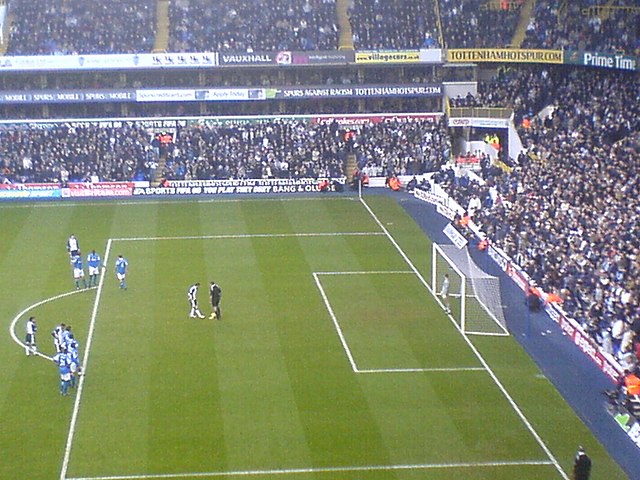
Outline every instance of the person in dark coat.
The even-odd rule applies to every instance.
[[[574,464],[574,480],[589,480],[591,469],[592,463],[590,457],[587,455],[582,446],[580,446],[577,453]]]
[[[222,291],[219,285],[211,280],[209,288],[210,298],[212,308],[212,312],[209,319],[213,319],[217,318],[219,321],[221,318],[221,314],[220,303]]]

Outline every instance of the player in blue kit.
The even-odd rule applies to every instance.
[[[116,260],[115,265],[116,276],[119,282],[119,288],[125,290],[127,289],[126,280],[126,275],[128,267],[128,262],[121,253]]]
[[[72,333],[70,333],[67,340],[67,351],[70,361],[70,369],[71,375],[70,386],[74,389],[77,385],[77,376],[81,374],[81,369],[79,353],[79,344]]]
[[[94,249],[87,255],[87,262],[89,277],[89,287],[97,286],[100,264],[101,266],[101,259]]]
[[[73,267],[73,272],[76,290],[80,289],[80,283],[82,282],[84,288],[87,288],[87,285],[84,272],[83,266],[83,262],[82,257],[78,250],[77,254],[71,257],[71,263]]]
[[[70,366],[71,362],[71,358],[66,351],[63,349],[54,355],[53,359],[54,363],[58,366],[59,370],[60,378],[60,394],[64,396],[68,395],[68,390],[70,386],[71,380],[71,371]]]
[[[68,345],[70,341],[70,339],[73,335],[72,333],[72,329],[71,325],[65,325],[60,334],[60,339],[61,337],[60,343],[62,347],[68,350]]]

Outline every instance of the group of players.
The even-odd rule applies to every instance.
[[[72,233],[67,241],[67,249],[73,269],[73,274],[76,290],[81,289],[81,283],[83,288],[97,287],[102,259],[93,249],[86,258],[89,275],[89,282],[87,283],[84,272],[83,259],[81,255],[78,240]],[[128,267],[128,261],[120,254],[115,263],[115,268],[116,276],[119,282],[119,289],[127,290],[126,278],[126,274]]]
[[[79,350],[79,344],[71,330],[71,326],[61,323],[55,327],[51,334],[56,352],[52,359],[58,367],[60,375],[60,394],[66,397],[69,393],[69,389],[77,387],[77,378],[81,373],[81,368]],[[27,321],[26,331],[27,330],[25,346],[26,356],[39,355],[37,350],[36,339],[37,326],[35,317],[31,316]]]
[[[60,395],[68,396],[70,388],[75,388],[77,384],[77,378],[81,373],[79,350],[79,345],[71,331],[71,327],[62,323],[55,327],[51,333],[56,351],[52,361],[58,366],[60,377]],[[83,262],[77,238],[72,233],[67,242],[67,248],[73,269],[75,287],[78,291],[82,287],[86,289],[97,286],[102,261],[100,256],[93,249],[87,257],[87,262],[89,274],[89,283],[86,282],[84,273]],[[27,356],[38,355],[36,341],[37,326],[35,317],[31,316],[27,321],[26,328],[25,350]],[[209,285],[209,294],[212,311],[208,319],[222,319],[220,304],[222,291],[217,282],[211,281]],[[190,306],[189,318],[206,318],[199,309],[197,295],[201,283],[197,282],[189,287],[187,295]],[[127,290],[126,277],[128,262],[122,255],[118,255],[115,264],[115,271],[119,284],[119,289]]]
[[[71,326],[62,323],[55,327],[51,334],[53,338],[53,342],[56,349],[56,353],[53,357],[54,363],[58,366],[60,375],[60,394],[64,396],[69,395],[69,389],[77,387],[77,378],[81,373],[81,369],[78,342],[71,331]]]
[[[219,285],[212,280],[209,285],[209,295],[212,309],[212,313],[210,314],[209,319],[216,319],[221,320],[221,314],[220,303],[222,291]],[[199,309],[197,295],[200,283],[196,282],[189,287],[187,294],[190,307],[189,318],[206,318]]]
[[[78,343],[71,331],[71,327],[62,323],[54,328],[51,334],[56,352],[52,359],[58,367],[60,376],[60,394],[64,396],[69,395],[69,389],[77,386],[77,377],[81,372],[78,348]],[[84,272],[83,263],[78,240],[75,235],[71,233],[66,245],[72,267],[76,290],[89,288],[97,286],[102,262],[101,258],[94,249],[87,257],[87,262],[89,274],[89,283],[86,282]],[[38,355],[36,340],[37,326],[35,317],[31,316],[27,321],[26,326],[25,351],[27,356]],[[128,262],[122,255],[118,255],[115,264],[116,277],[119,283],[119,289],[127,290],[126,277]]]

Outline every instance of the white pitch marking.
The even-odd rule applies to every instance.
[[[106,267],[108,261],[112,243],[110,238],[107,243],[103,265],[92,312],[87,337],[87,341],[83,357],[82,374],[79,381],[69,428],[64,454],[59,480],[65,480],[68,467],[79,410],[88,363],[91,345],[94,332],[96,319],[105,277]]]
[[[426,372],[424,373],[435,372],[443,372],[447,373],[450,372],[485,371],[485,367],[443,367],[441,368],[402,368],[380,369],[369,369],[359,370],[358,373],[419,373]]]
[[[349,348],[343,333],[324,290],[319,279],[319,277],[314,271],[313,276],[317,286],[320,291],[322,297],[326,307],[333,322],[341,342],[344,350],[351,365],[353,371],[358,373],[358,369],[353,356]]]
[[[313,272],[314,278],[323,298],[325,305],[328,310],[346,353],[350,360],[354,373],[408,373],[431,372],[448,372],[471,371],[485,371],[484,367],[455,367],[433,368],[400,368],[378,369],[358,369],[352,354],[337,319],[324,290],[319,281],[318,275],[340,276],[341,275],[363,275],[372,274],[376,275],[383,274],[409,274],[414,275],[415,271],[395,271],[390,270],[386,271],[350,271],[320,272]]]
[[[449,319],[481,363],[505,398],[539,445],[551,461],[564,480],[570,480],[568,476],[551,451],[526,417],[520,408],[493,371],[479,351],[449,314]],[[421,282],[432,295],[437,298],[438,297],[409,258],[362,197],[360,199],[362,204],[388,238],[392,244]]]
[[[95,289],[97,287],[91,287],[89,288],[80,290],[76,290],[68,292],[51,297],[38,302],[26,308],[16,315],[12,321],[9,328],[10,334],[13,340],[24,349],[26,346],[17,336],[15,332],[15,327],[20,318],[24,316],[27,312],[44,304],[52,302],[65,297]],[[34,354],[53,362],[53,358],[38,351]]]
[[[85,477],[67,478],[67,480],[142,480],[163,479],[232,477],[251,476],[272,476],[298,474],[333,473],[344,472],[365,472],[388,471],[419,470],[485,468],[529,466],[542,466],[553,465],[549,460],[516,461],[465,463],[417,464],[356,466],[305,468],[262,470],[246,470],[222,472],[200,472],[165,474],[119,475],[107,476]]]
[[[375,275],[380,274],[414,274],[414,272],[409,270],[395,271],[390,270],[386,271],[335,271],[319,272],[315,272],[316,274],[321,275],[367,275],[371,274]]]
[[[204,240],[227,239],[269,238],[294,238],[317,237],[357,236],[384,236],[383,232],[344,232],[340,233],[322,232],[317,233],[293,233],[271,234],[232,234],[210,235],[188,236],[151,237],[131,237],[113,238],[112,241],[149,241],[172,240]]]

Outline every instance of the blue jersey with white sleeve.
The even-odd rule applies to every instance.
[[[83,261],[81,256],[80,255],[76,255],[72,258],[71,262],[73,266],[74,269],[83,269]]]
[[[115,265],[116,273],[121,274],[125,274],[128,266],[128,263],[126,259],[122,257],[117,257]]]
[[[100,266],[101,260],[100,255],[94,252],[92,252],[88,254],[87,259],[87,264],[88,266],[93,268],[97,268]]]
[[[53,361],[58,365],[60,373],[63,374],[70,373],[71,357],[67,352],[59,352],[53,357]]]
[[[72,339],[73,339],[71,331],[66,329],[61,332],[62,341],[62,346],[67,349],[69,348],[69,345]]]
[[[73,338],[72,337],[67,345],[67,350],[72,362],[76,364],[79,364],[79,346],[78,341]]]

